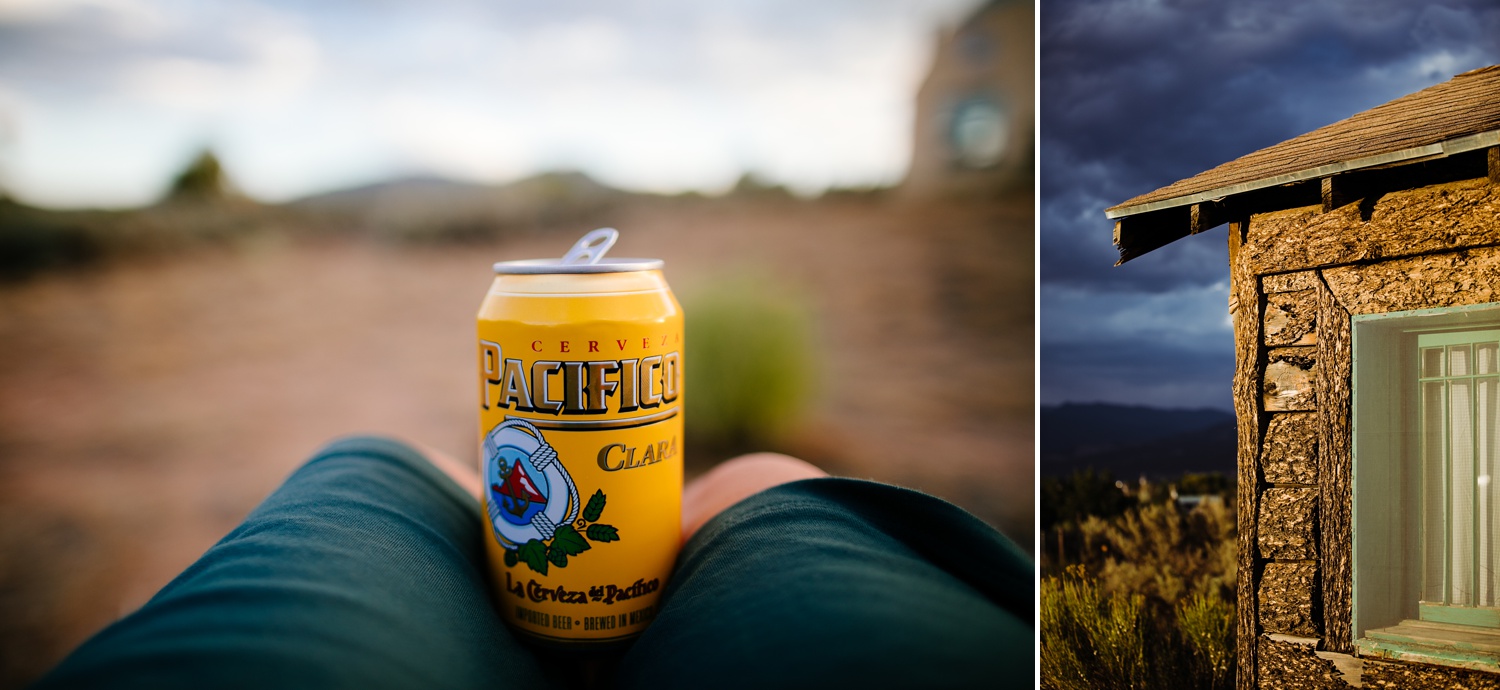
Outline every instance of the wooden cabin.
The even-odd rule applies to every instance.
[[[1238,688],[1500,688],[1500,70],[1499,65],[1473,71],[1111,207],[1121,263],[1184,237],[1227,223],[1236,360],[1233,395],[1238,422]]]

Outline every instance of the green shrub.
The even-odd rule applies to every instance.
[[[1050,690],[1120,690],[1141,688],[1194,690],[1230,687],[1233,681],[1234,667],[1233,607],[1214,592],[1196,595],[1169,608],[1140,594],[1110,592],[1080,565],[1069,566],[1062,576],[1043,578],[1041,589],[1042,686]]]
[[[1145,649],[1146,620],[1143,597],[1106,594],[1082,567],[1072,565],[1061,578],[1045,578],[1042,584],[1041,610],[1042,682],[1044,687],[1059,690],[1103,690],[1147,687],[1150,674]]]
[[[1078,523],[1088,516],[1092,515],[1108,519],[1118,515],[1139,502],[1125,494],[1117,487],[1115,477],[1109,472],[1088,468],[1075,471],[1063,477],[1043,476],[1040,481],[1040,509],[1041,525],[1044,532],[1064,523]]]
[[[1220,501],[1206,501],[1189,510],[1169,501],[1140,504],[1108,519],[1090,515],[1078,523],[1058,524],[1053,530],[1058,539],[1066,538],[1074,547],[1058,551],[1078,559],[1042,582],[1042,663],[1044,688],[1223,688],[1231,686],[1234,674],[1236,544],[1234,510]],[[1137,662],[1136,639],[1122,630],[1129,623],[1150,646],[1143,662]]]
[[[1091,517],[1079,526],[1084,546],[1082,551],[1092,557],[1084,565],[1098,575],[1106,590],[1113,593],[1140,594],[1169,607],[1186,596],[1212,592],[1227,596],[1233,592],[1236,568],[1235,522],[1232,511],[1221,503],[1207,503],[1186,511],[1173,503],[1146,504],[1109,521]]]
[[[791,428],[806,407],[811,393],[810,380],[814,372],[811,320],[803,302],[771,280],[747,276],[725,279],[685,296],[687,394],[691,401],[686,420],[688,440],[696,445],[726,452],[766,449]]]
[[[1234,679],[1234,628],[1235,618],[1233,606],[1221,598],[1216,591],[1210,590],[1179,602],[1176,611],[1177,626],[1187,647],[1193,670],[1193,675],[1201,681],[1208,680],[1200,687],[1212,689],[1232,687]]]

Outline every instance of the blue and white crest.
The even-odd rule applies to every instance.
[[[579,512],[579,495],[571,477],[563,466],[555,450],[547,443],[540,430],[525,420],[511,418],[499,424],[486,435],[483,442],[484,475],[488,516],[498,542],[507,549],[513,550],[533,539],[544,541],[551,539],[558,526],[571,524]]]

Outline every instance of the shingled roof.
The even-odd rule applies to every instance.
[[[1106,216],[1117,221],[1134,218],[1138,222],[1116,225],[1116,243],[1121,251],[1121,263],[1184,236],[1204,230],[1228,220],[1226,199],[1254,191],[1327,178],[1357,170],[1413,163],[1500,145],[1500,64],[1467,72],[1442,83],[1392,101],[1289,140],[1246,155],[1107,209]],[[1184,228],[1164,227],[1184,222]],[[1132,234],[1130,224],[1142,230]]]

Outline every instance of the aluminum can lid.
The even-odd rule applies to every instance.
[[[585,235],[560,259],[534,259],[499,262],[494,264],[494,271],[498,274],[578,274],[644,271],[661,269],[665,263],[659,259],[635,258],[604,258],[607,252],[618,239],[619,232],[612,228],[599,228]]]

